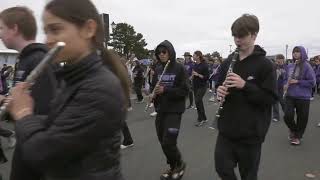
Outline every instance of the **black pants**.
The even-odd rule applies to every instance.
[[[160,143],[163,151],[167,159],[167,163],[172,167],[175,167],[176,165],[181,163],[182,159],[181,154],[177,146],[177,139],[179,134],[181,121],[181,117],[182,117],[181,113],[158,113],[156,117],[156,121],[155,122],[157,134]]]
[[[123,137],[123,143],[121,144],[125,145],[128,145],[133,143],[133,141],[130,131],[126,122],[125,120],[123,123],[122,129]]]
[[[208,120],[207,119],[205,112],[203,101],[203,98],[206,92],[207,87],[201,87],[199,88],[194,88],[195,103],[196,105],[198,116],[198,120],[199,122],[204,120]]]
[[[280,103],[283,112],[285,112],[285,99],[283,97],[283,91],[279,90],[278,92],[279,96],[279,101],[275,104],[274,104],[272,108],[273,110],[273,118],[277,119],[278,121],[280,118],[280,110],[279,105]]]
[[[7,138],[13,135],[13,131],[6,129],[4,129],[4,128],[0,126],[0,136],[6,137]]]
[[[240,175],[242,180],[258,180],[257,176],[260,162],[261,150],[261,144],[244,144],[235,142],[228,139],[219,134],[217,140],[215,151],[215,165],[216,171],[222,180],[237,180],[234,169],[238,164]]]
[[[317,82],[315,87],[312,88],[312,97],[314,97],[314,93],[317,92],[315,93],[320,94],[320,90],[319,85],[320,83],[318,82]]]
[[[189,97],[189,106],[192,106],[193,104],[193,96],[194,98],[193,89],[191,88],[189,90],[189,95],[188,93]],[[192,82],[193,81],[189,81],[190,85],[191,86]]]
[[[310,100],[305,100],[297,99],[290,97],[286,97],[285,101],[286,107],[284,118],[286,124],[290,131],[294,134],[296,138],[302,138],[306,128],[308,121],[309,112]],[[297,115],[297,119],[295,122],[295,112]]]
[[[0,140],[0,164],[7,162],[7,159],[3,151],[2,144]]]
[[[138,102],[139,101],[143,100],[142,91],[142,83],[135,83],[134,85],[134,89],[136,93],[137,97]]]

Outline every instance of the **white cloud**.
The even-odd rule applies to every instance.
[[[243,0],[239,1],[231,0],[216,1],[208,0],[164,0],[160,1],[156,0],[93,0],[100,12],[110,13],[110,22],[115,21],[116,23],[125,22],[134,26],[136,31],[142,33],[148,43],[148,48],[153,49],[157,44],[166,39],[171,41],[176,49],[178,56],[183,54],[184,51],[190,51],[201,50],[205,53],[209,52],[218,51],[226,56],[233,41],[231,36],[230,27],[233,21],[244,13],[251,13],[257,15],[260,21],[261,29],[257,41],[257,43],[264,47],[269,54],[285,53],[285,45],[289,44],[289,53],[295,45],[303,45],[308,49],[310,57],[320,53],[318,29],[320,29],[320,25],[317,23],[320,18],[320,13],[317,12],[320,3],[316,0],[309,0],[304,2],[300,0]],[[33,6],[35,0],[2,0],[1,9],[15,5],[24,5],[28,6],[33,2],[31,6],[40,21],[40,17],[44,4],[43,0]],[[43,39],[43,35],[40,35],[38,39]],[[292,54],[288,53],[289,58]]]

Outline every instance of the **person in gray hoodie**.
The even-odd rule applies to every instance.
[[[284,88],[285,92],[285,100],[286,108],[284,118],[286,124],[289,129],[289,140],[292,145],[300,145],[301,141],[307,125],[309,113],[310,101],[312,90],[316,83],[315,74],[311,66],[307,61],[308,57],[305,48],[301,46],[296,46],[293,50],[292,54],[294,63],[288,65],[288,80]],[[295,122],[295,112],[297,116],[297,120]]]

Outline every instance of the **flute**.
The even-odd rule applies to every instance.
[[[158,80],[155,87],[158,86],[161,82],[163,76],[166,72],[169,64],[170,62],[170,60],[168,60],[165,66],[163,71]],[[151,97],[150,101],[147,102],[145,109],[145,111],[147,111],[151,103],[155,97],[155,89],[157,88],[154,88],[152,92],[149,97]]]
[[[45,56],[41,62],[37,65],[35,69],[33,69],[29,75],[27,77],[25,81],[26,82],[32,85],[35,81],[42,73],[46,68],[54,59],[60,51],[64,48],[65,44],[64,42],[58,42]],[[0,120],[2,120],[7,111],[7,108],[11,101],[9,100],[11,99],[7,99],[0,108]],[[10,91],[11,91],[10,89],[9,94],[11,94]]]
[[[284,86],[287,88],[284,89],[283,98],[285,98],[287,94],[287,90],[288,90],[290,84],[289,84],[292,79],[294,79],[294,76],[296,72],[297,66],[297,60],[296,60],[294,68],[291,75],[289,77],[286,85]]]
[[[233,72],[233,69],[234,65],[239,58],[239,45],[234,52],[234,54],[231,62],[228,69],[226,76],[227,78],[228,74],[229,74]],[[219,107],[217,111],[216,112],[216,120],[218,120],[221,115],[221,110],[222,112],[224,101],[225,103],[225,98],[221,98],[221,100],[219,102]]]

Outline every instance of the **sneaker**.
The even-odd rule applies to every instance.
[[[300,139],[298,138],[294,138],[290,141],[291,145],[300,145],[301,143]]]
[[[151,117],[155,117],[157,114],[157,112],[155,111],[150,114]]]
[[[10,148],[14,148],[16,144],[16,142],[15,133],[14,133],[9,137],[8,138],[8,147]]]
[[[162,173],[160,177],[160,180],[170,180],[173,172],[173,171],[171,167],[169,168]]]
[[[314,100],[314,97],[311,97],[310,99],[311,101]]]
[[[207,127],[212,130],[215,130],[215,127],[211,126]]]
[[[132,107],[128,107],[127,111],[132,111],[134,109]]]
[[[197,107],[194,107],[195,110],[197,110]]]
[[[320,122],[316,125],[319,127],[320,127]]]
[[[295,138],[295,134],[294,133],[290,131],[289,134],[288,138],[290,141]]]
[[[191,109],[195,107],[193,105],[189,105],[186,109]]]
[[[186,163],[185,162],[181,162],[181,164],[175,168],[174,169],[172,173],[172,178],[173,180],[180,179],[184,174],[186,166]]]
[[[120,149],[125,149],[131,147],[135,146],[134,145],[133,143],[129,144],[122,144],[120,145]]]
[[[149,108],[150,108],[154,107],[154,103],[150,103]]]
[[[214,96],[210,98],[209,101],[211,102],[215,102],[215,97]]]
[[[210,88],[209,91],[211,94],[213,92]]]
[[[271,119],[274,121],[272,122],[276,122],[280,121],[276,118]]]
[[[207,118],[206,120],[203,120],[203,123],[207,123],[208,122]]]
[[[201,122],[197,121],[195,124],[195,126],[199,127],[203,125],[204,123],[204,121],[199,121]]]
[[[143,99],[139,101],[140,100],[138,100],[134,103],[139,104],[143,103]]]

